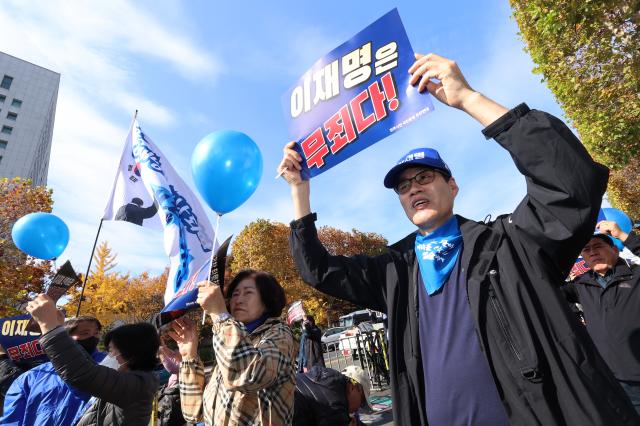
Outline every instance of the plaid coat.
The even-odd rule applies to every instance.
[[[210,379],[205,388],[205,375],[203,363],[198,359],[184,359],[180,365],[179,380],[182,411],[185,419],[189,422],[199,423],[203,418],[206,425],[222,426],[227,425],[262,425],[266,426],[287,425],[292,424],[295,383],[294,363],[296,352],[291,330],[277,318],[271,318],[249,335],[243,324],[232,319],[213,325],[213,344],[216,362]]]

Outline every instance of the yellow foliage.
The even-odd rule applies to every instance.
[[[612,204],[636,219],[640,219],[640,208],[638,204],[638,189],[640,185],[640,168],[638,164],[640,149],[640,3],[636,0],[581,0],[575,1],[523,0],[509,0],[527,50],[536,65],[534,71],[540,73],[575,128],[588,151],[597,160],[613,170],[607,191]]]
[[[154,314],[160,311],[164,305],[163,297],[168,273],[168,268],[162,275],[151,278],[147,272],[133,278],[126,274],[121,274],[110,271],[116,267],[115,259],[117,255],[113,254],[107,243],[103,242],[99,246],[94,257],[95,266],[87,281],[80,313],[86,315],[93,315],[106,325],[118,320],[130,323],[148,320]],[[70,301],[67,306],[70,314],[74,313],[80,296],[81,288],[69,290]]]

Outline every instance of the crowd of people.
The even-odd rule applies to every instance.
[[[507,150],[528,184],[526,196],[511,214],[480,223],[452,213],[459,190],[453,172],[435,149],[417,147],[398,160],[384,177],[384,186],[395,191],[406,216],[417,230],[376,256],[336,256],[329,253],[318,238],[310,200],[310,182],[301,178],[302,159],[292,143],[287,144],[278,171],[289,184],[293,205],[290,248],[302,279],[323,293],[387,314],[391,387],[394,420],[397,425],[640,425],[640,267],[622,260],[611,238],[616,238],[635,254],[640,254],[640,238],[634,233],[623,233],[613,221],[596,222],[609,171],[593,161],[576,136],[557,118],[522,104],[509,110],[471,88],[455,62],[434,54],[418,55],[409,71],[419,91],[427,90],[441,103],[462,110],[484,126],[483,134]],[[105,354],[96,350],[102,325],[92,317],[81,317],[65,321],[50,298],[39,294],[26,308],[42,329],[41,345],[51,361],[25,372],[0,354],[0,389],[5,395],[1,425],[167,425],[203,422],[207,425],[358,425],[358,411],[369,408],[371,384],[365,371],[353,365],[340,372],[325,367],[317,327],[312,317],[305,320],[299,349],[290,327],[280,319],[286,303],[286,292],[270,272],[247,270],[236,275],[224,289],[207,282],[200,283],[197,302],[212,321],[213,364],[206,368],[199,355],[197,326],[185,316],[172,322],[163,334],[147,323],[124,325],[108,332],[104,338]],[[580,253],[591,270],[567,284],[564,280]],[[160,361],[170,378],[161,388],[155,370]],[[571,303],[580,303],[584,324],[571,312]],[[177,350],[170,350],[164,340],[174,340]]]

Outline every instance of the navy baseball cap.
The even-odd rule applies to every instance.
[[[384,186],[387,188],[393,188],[397,183],[398,178],[405,169],[414,166],[423,166],[432,168],[438,170],[448,177],[453,176],[447,164],[442,159],[436,150],[429,148],[417,148],[409,152],[399,159],[395,166],[389,170],[384,179]]]
[[[596,238],[600,239],[608,245],[612,247],[614,247],[615,246],[614,241],[612,238],[605,234],[600,233],[596,233],[590,238],[592,239]]]

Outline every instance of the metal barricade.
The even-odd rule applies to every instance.
[[[351,336],[341,338],[336,342],[329,345],[323,344],[323,353],[326,367],[341,371],[351,365],[357,365],[367,372],[371,382],[372,390],[380,390],[388,388],[389,384],[389,368],[387,346],[387,342],[384,330],[374,330],[369,332],[361,332],[355,333]]]

